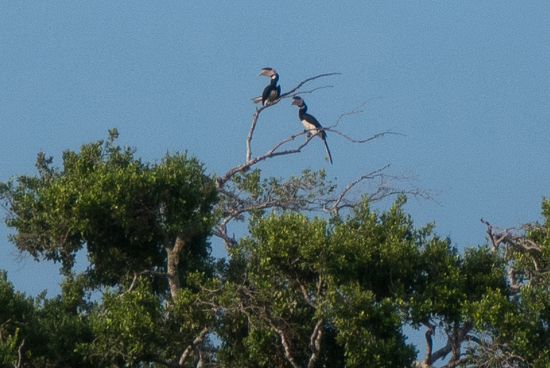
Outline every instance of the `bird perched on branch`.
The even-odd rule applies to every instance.
[[[268,103],[272,103],[278,99],[281,93],[281,87],[277,83],[279,79],[279,75],[277,73],[275,69],[269,68],[263,68],[259,75],[260,76],[266,76],[270,77],[270,84],[264,88],[262,96],[253,98],[254,103],[262,102],[262,106],[264,106]]]
[[[326,150],[327,156],[331,164],[333,163],[332,158],[326,139],[326,133],[323,129],[321,125],[316,118],[311,115],[307,113],[307,106],[302,98],[298,96],[294,96],[291,105],[295,105],[299,107],[298,114],[299,118],[307,132],[307,136],[315,135],[319,136],[322,140],[324,144]]]

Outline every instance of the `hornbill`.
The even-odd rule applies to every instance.
[[[263,68],[259,75],[260,76],[266,76],[270,77],[270,84],[264,88],[263,92],[261,97],[257,97],[253,99],[254,103],[262,102],[262,106],[265,106],[268,102],[272,103],[278,99],[281,93],[281,87],[277,83],[279,79],[279,76],[274,69],[270,68]]]
[[[312,135],[318,135],[322,140],[324,144],[327,154],[329,160],[331,164],[333,163],[332,158],[326,139],[326,134],[321,125],[316,118],[311,115],[307,113],[307,106],[302,98],[298,96],[294,96],[291,105],[296,105],[299,107],[298,114],[300,120],[307,132],[308,137]]]

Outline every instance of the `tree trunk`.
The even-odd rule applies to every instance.
[[[179,236],[178,236],[173,247],[166,247],[167,257],[167,267],[168,279],[171,295],[174,300],[180,287],[179,273],[178,268],[180,252],[185,244],[184,240]]]

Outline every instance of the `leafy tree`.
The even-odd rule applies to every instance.
[[[78,350],[93,363],[118,364],[123,362],[179,361],[175,355],[169,355],[167,346],[173,342],[161,334],[167,330],[166,321],[175,323],[185,317],[176,312],[197,298],[201,283],[215,273],[208,238],[215,220],[213,207],[218,197],[214,179],[204,175],[202,165],[194,158],[189,158],[184,154],[167,155],[157,164],[147,164],[134,157],[134,150],[114,145],[118,133],[113,129],[108,140],[82,145],[80,152],[64,151],[62,169],[52,166],[52,159],[40,153],[37,160],[38,176],[23,175],[0,185],[0,197],[8,211],[7,224],[17,232],[10,238],[20,251],[29,253],[35,257],[62,263],[62,272],[69,278],[64,287],[65,298],[46,301],[35,314],[43,330],[53,324],[67,341],[56,339],[50,341],[71,350],[69,330],[81,331],[91,339],[82,338]],[[88,271],[73,280],[72,270],[76,253],[85,247],[90,264]],[[107,288],[100,304],[92,304],[84,299],[85,290],[109,286],[125,291],[121,296]],[[188,329],[190,337],[185,341],[182,334],[175,334],[172,338],[182,338],[177,346],[188,346],[207,325]],[[70,319],[83,313],[86,319]],[[15,336],[17,330],[10,330],[10,337]],[[209,320],[205,316],[197,321]],[[53,352],[53,347],[44,345]],[[28,348],[28,337],[24,337]]]
[[[10,239],[18,249],[36,258],[59,262],[65,278],[60,296],[29,298],[15,291],[4,273],[0,274],[0,365],[22,367],[293,367],[434,367],[543,367],[549,365],[550,292],[549,287],[550,201],[543,201],[544,224],[528,224],[519,229],[502,229],[486,224],[490,245],[468,248],[461,252],[434,233],[432,224],[416,228],[404,209],[406,194],[428,197],[426,191],[396,189],[385,174],[387,166],[362,175],[339,191],[322,170],[310,170],[284,178],[264,178],[257,164],[278,156],[301,153],[314,136],[296,144],[294,139],[308,132],[295,133],[256,157],[252,153],[252,139],[261,111],[297,94],[314,92],[299,90],[303,84],[335,73],[308,78],[273,102],[256,110],[246,142],[246,160],[216,178],[206,175],[202,163],[186,154],[168,154],[156,164],[146,163],[135,157],[136,150],[115,145],[117,130],[110,131],[108,140],[83,145],[78,152],[64,151],[61,168],[53,166],[53,158],[38,154],[36,175],[22,175],[0,184],[0,201],[7,213],[6,224],[15,230]],[[403,332],[406,325],[425,332],[427,350],[420,357]],[[356,108],[323,129],[353,143],[364,143],[393,132],[383,132],[358,141],[335,129],[343,117],[360,111]],[[351,199],[351,189],[365,180],[381,180],[376,190]],[[211,235],[223,241],[229,257],[217,261],[210,256]],[[84,250],[91,264],[83,274],[74,274],[75,255]],[[248,233],[243,236],[229,235],[234,222],[248,222]],[[398,195],[388,211],[376,210],[376,200]],[[433,341],[437,329],[446,339],[445,346],[435,349]]]
[[[7,225],[18,231],[11,239],[18,249],[39,258],[62,262],[63,272],[69,272],[73,266],[76,253],[85,246],[91,266],[88,273],[91,286],[124,284],[135,274],[147,274],[155,284],[155,292],[165,292],[167,278],[172,298],[187,276],[179,270],[207,271],[209,260],[209,246],[207,239],[214,221],[212,211],[217,195],[213,179],[204,175],[202,165],[195,159],[180,154],[168,155],[158,164],[146,164],[135,158],[133,149],[117,147],[113,142],[118,133],[113,129],[107,142],[100,141],[82,146],[79,152],[67,151],[63,152],[63,171],[52,166],[52,159],[40,153],[37,160],[38,176],[22,176],[1,185],[0,194],[9,210]]]
[[[62,285],[62,294],[52,299],[45,299],[43,294],[33,299],[13,290],[13,286],[7,280],[7,276],[4,271],[0,276],[0,361],[3,366],[71,366],[87,367],[92,365],[87,363],[85,357],[75,352],[78,343],[90,343],[93,336],[86,320],[77,310],[77,305],[83,301],[81,293],[82,289],[77,280],[66,280]]]

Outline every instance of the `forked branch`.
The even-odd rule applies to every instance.
[[[189,355],[192,349],[203,341],[204,337],[204,335],[208,332],[208,328],[206,326],[195,339],[192,344],[189,345],[183,353],[179,361],[179,366],[182,366]]]
[[[309,347],[312,352],[307,368],[314,368],[317,361],[319,357],[321,349],[321,340],[323,332],[323,319],[319,319],[310,338],[310,343]]]
[[[348,192],[356,185],[360,182],[367,179],[371,179],[380,174],[384,170],[390,166],[389,164],[379,169],[363,175],[356,180],[350,183],[344,188],[336,199],[330,210],[337,215],[340,209],[341,209],[340,204],[343,199]]]
[[[288,92],[281,94],[279,100],[287,97],[291,95],[295,92],[306,83],[313,80],[323,77],[335,75],[339,75],[342,73],[324,73],[326,74],[322,74],[306,79],[290,90]]]
[[[301,82],[296,86],[289,91],[282,94],[277,100],[270,104],[257,108],[253,116],[252,123],[247,137],[246,144],[246,160],[247,162],[251,160],[252,153],[251,150],[251,142],[259,116],[259,115],[264,109],[276,104],[282,99],[290,96],[306,83],[313,80],[323,77],[340,74],[341,73],[326,73],[309,78]],[[304,93],[311,93],[316,90],[331,87],[329,86],[325,86],[323,87],[318,87],[312,90],[301,92]]]
[[[292,135],[282,140],[273,146],[269,151],[262,155],[256,157],[252,159],[247,159],[247,161],[239,165],[232,168],[222,176],[217,178],[217,187],[220,188],[233,176],[238,172],[242,171],[246,171],[252,166],[266,159],[278,156],[296,153],[300,152],[302,148],[306,146],[310,142],[313,137],[308,137],[305,142],[300,145],[296,148],[283,151],[275,151],[284,144],[293,140],[297,137],[301,135],[305,134],[305,132],[301,132]]]

